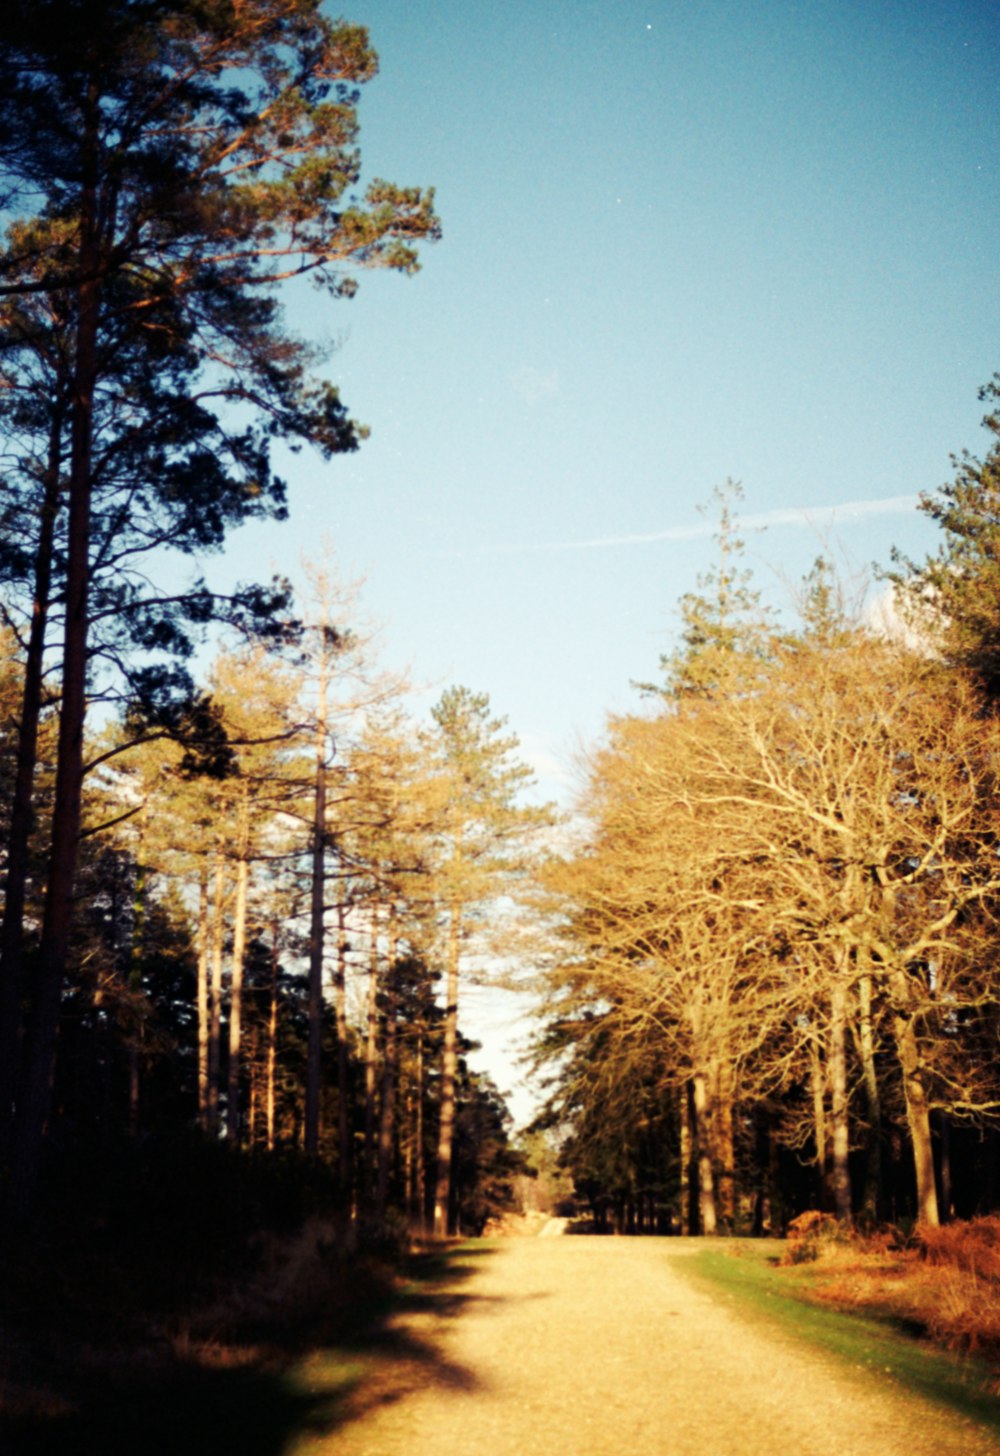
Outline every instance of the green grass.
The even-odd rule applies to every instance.
[[[985,1361],[936,1349],[905,1329],[899,1321],[839,1310],[809,1301],[808,1290],[816,1275],[800,1267],[778,1268],[773,1245],[742,1241],[731,1245],[704,1247],[694,1255],[677,1260],[674,1266],[681,1275],[687,1274],[741,1312],[778,1325],[816,1347],[833,1354],[850,1367],[875,1374],[982,1425],[989,1432],[1000,1437],[1000,1402],[987,1388],[996,1373]]]

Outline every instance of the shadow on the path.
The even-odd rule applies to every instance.
[[[296,1329],[257,1348],[177,1351],[137,1354],[134,1359],[98,1359],[81,1352],[73,1383],[61,1390],[53,1383],[34,1411],[23,1402],[0,1423],[0,1451],[13,1456],[199,1456],[290,1456],[301,1439],[326,1436],[377,1407],[393,1403],[430,1384],[463,1391],[478,1388],[475,1373],[447,1360],[434,1341],[437,1322],[455,1319],[481,1298],[461,1287],[496,1249],[459,1247],[418,1257],[406,1271],[407,1284],[354,1310],[348,1327],[309,1344]],[[429,1326],[427,1337],[406,1327],[410,1315]],[[3,1397],[4,1371],[0,1367],[0,1393]]]

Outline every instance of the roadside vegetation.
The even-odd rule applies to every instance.
[[[3,1342],[0,1348],[0,1447],[12,1456],[94,1452],[209,1455],[230,1446],[250,1456],[277,1456],[360,1415],[372,1402],[398,1396],[433,1375],[438,1356],[433,1346],[391,1332],[388,1322],[411,1308],[456,1315],[462,1307],[461,1283],[474,1266],[475,1254],[456,1244],[420,1251],[382,1228],[357,1237],[329,1214],[331,1190],[302,1159],[238,1169],[222,1149],[207,1155],[189,1151],[188,1170],[237,1216],[233,1237],[221,1239],[215,1201],[195,1212],[190,1195],[157,1186],[165,1201],[137,1206],[130,1201],[143,1180],[121,1174],[113,1191],[127,1196],[116,1210],[75,1207],[40,1228],[23,1258],[5,1267],[3,1278]],[[143,1191],[152,1193],[148,1169]]]
[[[944,1240],[902,1237],[885,1232],[869,1236],[848,1233],[829,1219],[808,1214],[785,1242],[738,1240],[701,1247],[693,1257],[678,1260],[677,1267],[728,1300],[743,1317],[764,1319],[830,1353],[849,1366],[899,1385],[958,1412],[1000,1436],[1000,1341],[997,1328],[996,1218],[958,1226]]]
[[[537,1062],[551,1088],[542,1122],[563,1132],[563,1159],[598,1231],[781,1235],[800,1214],[817,1209],[843,1225],[936,1227],[1000,1209],[999,933],[1000,587],[996,568],[1000,490],[1000,380],[982,390],[990,445],[985,457],[958,456],[954,479],[921,503],[944,532],[940,552],[922,565],[898,560],[882,582],[882,611],[874,612],[867,581],[854,590],[821,558],[801,585],[795,621],[781,620],[764,604],[744,561],[734,481],[718,491],[717,563],[680,603],[681,638],[635,711],[610,717],[604,739],[588,755],[575,836],[546,867],[538,906],[549,930]]]

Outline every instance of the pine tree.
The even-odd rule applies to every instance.
[[[441,1078],[439,1135],[434,1207],[434,1232],[438,1237],[447,1234],[451,1196],[458,1060],[458,999],[463,948],[479,912],[505,892],[524,869],[528,836],[552,818],[549,810],[522,805],[518,796],[531,783],[531,769],[516,759],[517,737],[506,732],[506,719],[492,717],[488,696],[457,686],[446,691],[432,712],[436,729],[431,741],[441,792],[435,889],[444,919],[446,977],[444,1043]]]
[[[979,399],[989,406],[981,423],[993,439],[981,459],[966,450],[952,457],[955,476],[935,493],[923,493],[920,498],[920,510],[943,530],[944,538],[936,553],[919,565],[895,551],[895,570],[888,573],[914,631],[940,649],[949,661],[969,666],[979,675],[991,699],[1000,698],[1000,374],[980,390]]]
[[[38,200],[39,221],[13,227],[0,263],[0,296],[66,298],[71,351],[66,427],[66,520],[61,713],[50,868],[24,1091],[18,1103],[18,1147],[13,1202],[23,1215],[31,1200],[49,1097],[59,1000],[71,926],[83,772],[83,745],[95,560],[102,544],[94,511],[99,410],[118,331],[150,361],[161,351],[189,352],[217,376],[223,360],[233,360],[233,382],[215,385],[220,396],[262,410],[265,430],[311,439],[329,451],[357,443],[334,390],[307,382],[308,351],[282,331],[275,285],[288,277],[310,275],[336,298],[352,292],[351,266],[415,269],[414,242],[438,231],[430,193],[375,182],[361,202],[347,196],[357,179],[355,88],[374,73],[376,62],[363,29],[326,21],[316,0],[254,0],[237,8],[179,0],[164,6],[138,7],[121,0],[14,0],[0,37],[0,187],[9,198]]]

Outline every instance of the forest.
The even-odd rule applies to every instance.
[[[0,280],[3,900],[0,976],[0,1158],[5,1223],[41,1240],[72,1205],[75,1239],[89,1227],[128,1225],[137,1198],[155,1205],[159,1230],[203,1227],[212,1200],[224,1199],[235,1241],[262,1221],[335,1213],[347,1240],[399,1245],[407,1228],[475,1231],[507,1200],[522,1160],[510,1144],[510,1116],[490,1078],[470,1071],[457,1006],[472,937],[526,866],[548,813],[520,803],[529,772],[485,693],[449,687],[423,723],[407,707],[407,683],[380,668],[354,593],[324,551],[291,578],[213,589],[210,564],[240,523],[287,516],[287,488],[272,460],[278,444],[328,460],[356,449],[365,436],[322,371],[326,360],[286,326],[282,301],[290,283],[311,280],[327,307],[349,298],[366,269],[416,273],[420,248],[441,234],[431,190],[374,181],[362,187],[356,104],[378,61],[364,28],[325,18],[317,0],[144,4],[105,0],[7,6],[0,35],[0,185],[5,225]],[[500,955],[503,916],[491,916]]]
[[[30,1449],[208,1451],[280,1452],[396,1400],[358,1374],[375,1343],[406,1397],[437,1384],[449,1399],[486,1388],[446,1355],[445,1322],[509,1316],[517,1361],[536,1337],[531,1293],[461,1295],[461,1285],[505,1264],[483,1232],[699,1235],[704,1242],[563,1239],[564,1332],[594,1342],[572,1299],[586,1284],[593,1311],[618,1298],[617,1250],[658,1301],[665,1249],[710,1261],[733,1247],[762,1280],[778,1238],[789,1263],[814,1259],[821,1240],[885,1257],[880,1276],[916,1287],[937,1259],[969,1276],[942,1316],[904,1311],[933,1341],[995,1352],[1000,1133],[1000,374],[981,388],[986,449],[954,455],[950,480],[919,498],[938,545],[926,560],[897,557],[856,582],[820,555],[786,611],[768,605],[746,563],[738,482],[721,484],[705,508],[716,529],[714,564],[680,600],[677,640],[581,759],[577,802],[565,813],[543,802],[521,742],[482,684],[419,687],[385,665],[382,638],[336,558],[336,498],[310,554],[269,579],[230,580],[225,556],[243,526],[282,533],[301,466],[330,489],[369,433],[335,385],[328,350],[295,331],[304,299],[329,328],[373,272],[407,288],[443,232],[433,188],[388,182],[361,159],[359,105],[379,61],[365,27],[333,18],[324,0],[6,0],[0,15],[0,1232],[0,1434]],[[502,1089],[477,1066],[469,1000],[481,986],[520,1000],[540,1107],[517,1133]],[[558,1430],[577,1409],[581,1367],[569,1342]],[[552,1266],[547,1243],[521,1239],[507,1269]],[[568,1271],[603,1258],[605,1285]]]
[[[484,691],[449,686],[422,720],[403,678],[383,669],[357,594],[325,550],[284,578],[215,590],[210,565],[242,522],[285,519],[288,489],[274,462],[279,444],[332,460],[365,439],[312,348],[285,327],[287,286],[310,280],[330,306],[350,298],[366,269],[412,275],[441,230],[431,190],[361,180],[357,104],[378,63],[364,28],[326,19],[317,0],[16,1],[0,30],[0,452],[0,821],[4,907],[0,943],[0,1214],[22,1248],[146,1232],[192,1257],[324,1214],[343,1248],[399,1253],[413,1236],[480,1232],[534,1170],[495,1085],[471,1067],[460,1011],[467,983],[490,975],[529,984],[539,1011],[532,1057],[547,1094],[530,1142],[538,1163],[557,1156],[594,1228],[621,1232],[778,1234],[808,1209],[851,1223],[935,1226],[1000,1204],[997,950],[1000,643],[1000,384],[985,385],[987,452],[956,456],[953,480],[921,502],[942,533],[936,557],[895,561],[878,585],[895,606],[891,632],[822,557],[800,589],[795,626],[766,610],[743,560],[736,484],[716,491],[718,564],[682,602],[679,644],[589,755],[582,798],[568,820],[534,801],[517,739]]]
[[[781,1234],[807,1211],[825,1212],[844,1225],[936,1228],[944,1220],[988,1214],[1000,1200],[997,940],[998,680],[997,504],[1000,497],[1000,390],[996,379],[982,390],[991,445],[982,460],[966,452],[954,460],[955,478],[921,503],[943,532],[938,553],[921,564],[898,558],[882,580],[881,612],[868,610],[821,556],[799,590],[796,626],[780,623],[764,608],[741,551],[736,483],[718,489],[717,564],[682,602],[678,650],[661,660],[662,681],[642,687],[656,708],[611,719],[605,740],[588,758],[577,843],[544,871],[542,904],[552,935],[539,1063],[549,1068],[548,1122],[568,1130],[562,1156],[597,1227],[642,1232]]]

